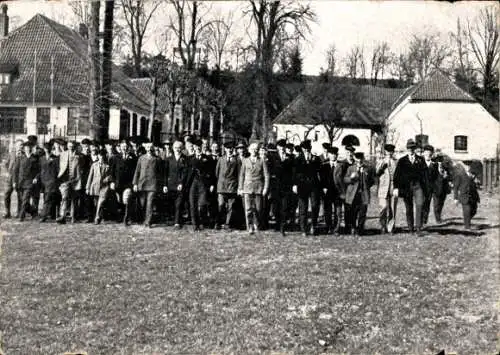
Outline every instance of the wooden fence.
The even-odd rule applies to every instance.
[[[500,163],[499,165],[500,160],[497,158],[495,159],[484,159],[482,162],[482,175],[480,179],[483,191],[492,192],[495,188],[499,186],[500,170]]]

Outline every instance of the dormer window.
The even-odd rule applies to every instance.
[[[8,63],[0,63],[0,85],[9,85],[13,80],[16,75],[17,77],[18,71],[18,64],[16,63],[12,63],[6,62]]]

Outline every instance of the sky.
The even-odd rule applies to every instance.
[[[369,53],[378,42],[387,41],[392,51],[398,52],[405,48],[411,35],[427,32],[440,32],[445,40],[449,32],[456,29],[457,19],[472,21],[481,9],[496,2],[466,1],[454,3],[431,1],[382,1],[378,0],[354,1],[324,0],[308,2],[317,14],[317,21],[311,25],[311,31],[302,45],[304,58],[303,69],[304,74],[316,75],[325,64],[325,53],[332,43],[336,45],[338,56],[342,59],[354,45],[363,45],[365,53]],[[67,25],[71,20],[71,13],[68,3],[63,0],[50,0],[40,1],[18,0],[8,2],[8,12],[14,27],[24,23],[39,12]],[[247,4],[239,1],[215,1],[210,3],[211,12],[235,13],[234,36],[245,36],[246,21],[240,18],[241,10]],[[158,40],[154,34],[161,33],[168,15],[167,10],[161,10],[154,20],[146,46],[148,51],[153,52],[158,51]]]

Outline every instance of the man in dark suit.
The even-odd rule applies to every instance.
[[[430,145],[425,145],[423,148],[423,156],[426,167],[424,171],[424,178],[425,183],[423,187],[424,195],[424,202],[422,208],[422,225],[424,226],[428,223],[428,219],[430,211],[430,206],[434,191],[434,187],[437,179],[439,175],[438,168],[438,164],[433,161],[434,147]]]
[[[85,189],[82,189],[78,198],[79,202],[78,214],[80,218],[85,218],[89,224],[90,223],[93,222],[94,211],[93,204],[93,198],[87,195]],[[81,166],[82,180],[85,185],[93,162],[91,155],[90,149],[90,145],[91,141],[86,138],[81,141],[81,154],[80,152]]]
[[[189,196],[190,212],[194,232],[202,230],[207,223],[207,219],[208,193],[214,191],[216,182],[215,177],[215,171],[212,162],[212,158],[202,153],[202,142],[198,140],[193,142],[194,155],[189,160],[189,167],[187,179],[189,188]]]
[[[172,146],[173,150],[173,154],[165,160],[165,181],[166,190],[163,192],[167,194],[167,201],[169,209],[167,213],[170,216],[174,216],[174,229],[180,229],[182,225],[182,216],[184,204],[184,198],[187,190],[188,158],[183,153],[183,143],[180,141],[175,141]]]
[[[442,223],[442,212],[445,200],[447,195],[451,192],[450,183],[450,175],[443,165],[443,156],[439,156],[434,160],[437,165],[437,176],[433,188],[433,207],[435,219],[437,223]]]
[[[229,230],[231,227],[231,221],[233,220],[234,206],[238,190],[239,169],[240,165],[237,158],[234,154],[233,149],[233,144],[227,141],[224,145],[225,154],[218,159],[216,167],[217,190],[218,196],[218,226],[222,225],[223,229]]]
[[[14,168],[14,187],[19,189],[21,191],[22,199],[20,214],[20,221],[24,221],[26,213],[29,213],[33,218],[37,216],[37,207],[31,205],[30,200],[32,197],[34,187],[38,182],[37,178],[39,174],[40,169],[38,157],[35,157],[32,153],[32,146],[30,142],[25,142],[23,145],[24,154],[19,157],[16,161],[16,164]]]
[[[152,143],[147,140],[143,145],[146,151],[146,154],[141,155],[137,163],[132,183],[134,192],[138,193],[141,210],[145,212],[144,225],[149,228],[152,226],[153,206],[157,194],[160,190],[160,186],[163,182],[161,178],[162,172],[162,168],[161,159],[154,155],[154,147]]]
[[[349,212],[345,218],[350,220],[349,224],[351,227],[351,235],[362,235],[364,231],[364,226],[366,218],[367,209],[370,202],[370,189],[374,182],[375,173],[371,167],[365,164],[364,155],[362,152],[355,152],[355,164],[349,166],[344,177],[344,181],[347,185],[345,199],[346,204],[350,205]]]
[[[59,167],[59,158],[52,154],[52,145],[49,143],[45,143],[43,148],[45,155],[40,160],[40,173],[38,179],[41,184],[44,196],[44,202],[40,222],[45,222],[51,215],[55,215],[55,206],[57,199],[58,187],[57,178]]]
[[[311,152],[311,143],[309,140],[305,140],[300,144],[303,154],[296,161],[294,183],[292,188],[294,193],[298,195],[300,225],[303,236],[305,236],[309,233],[313,235],[317,235],[317,227],[320,202],[320,179],[321,161],[317,156],[313,156]],[[309,199],[311,199],[312,219],[312,224],[309,231],[307,227],[307,218],[309,203]]]
[[[477,207],[480,199],[475,182],[475,173],[469,165],[465,165],[465,169],[462,170],[458,169],[454,177],[453,185],[454,195],[454,200],[456,204],[460,203],[462,206],[464,222],[464,226],[466,230],[471,230],[471,221],[477,212]]]
[[[405,204],[407,224],[411,233],[416,231],[418,236],[422,236],[421,228],[422,226],[422,208],[424,201],[425,175],[426,165],[424,159],[420,156],[416,155],[416,143],[411,138],[407,143],[408,154],[399,159],[394,172],[393,182],[394,186],[393,196],[397,197],[400,196],[403,198]],[[415,205],[415,214],[414,211],[414,203]]]
[[[115,155],[113,159],[109,162],[111,179],[110,189],[115,191],[120,196],[123,207],[123,224],[129,225],[131,208],[130,207],[132,200],[133,179],[138,160],[130,148],[127,141],[123,140],[120,144],[120,153]]]
[[[276,209],[275,213],[276,221],[276,229],[280,232],[282,236],[286,236],[287,220],[289,216],[290,200],[292,193],[293,178],[294,170],[293,159],[290,154],[287,154],[285,150],[286,144],[286,140],[282,139],[277,142],[277,154],[275,163],[276,185]]]
[[[345,146],[346,155],[345,159],[341,161],[343,173],[342,174],[342,180],[345,177],[347,169],[351,166],[355,164],[355,160],[354,156],[355,152],[355,148],[352,146]],[[342,203],[344,208],[344,223],[346,232],[350,232],[354,226],[350,225],[351,220],[347,216],[351,215],[351,210],[350,212],[351,205],[345,201],[345,190],[346,186],[344,184],[344,190],[341,196]]]
[[[320,176],[321,178],[321,185],[323,190],[324,212],[326,225],[328,234],[333,234],[337,237],[340,233],[340,225],[342,213],[343,198],[345,195],[345,185],[343,180],[344,174],[344,168],[341,162],[338,161],[338,147],[329,147],[327,151],[328,153],[328,161],[323,162]],[[333,212],[333,223],[332,220],[332,210]]]
[[[17,212],[15,215],[16,219],[19,216],[21,207],[22,201],[21,191],[17,188],[14,187],[14,168],[17,163],[17,161],[23,154],[23,140],[17,140],[14,145],[14,149],[10,152],[5,164],[7,171],[8,175],[7,182],[7,188],[5,192],[4,202],[5,204],[5,210],[6,212],[3,217],[6,219],[11,218],[11,197],[13,192],[16,192],[17,198]]]

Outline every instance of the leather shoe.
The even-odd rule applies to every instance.
[[[63,217],[59,217],[61,218],[56,219],[56,222],[59,224],[66,224],[66,219]]]
[[[4,219],[8,219],[12,218],[12,217],[10,213],[7,213],[3,215],[3,217]]]

